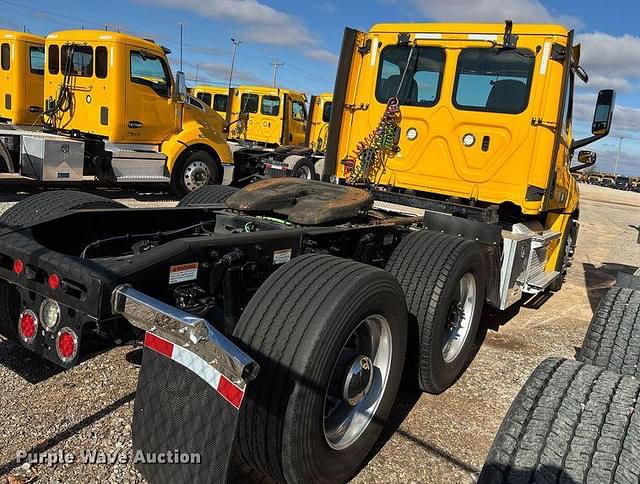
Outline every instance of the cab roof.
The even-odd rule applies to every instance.
[[[261,94],[272,94],[277,95],[281,93],[289,94],[293,94],[304,95],[304,93],[284,88],[273,87],[265,86],[255,86],[243,85],[235,88],[237,92],[251,92]]]
[[[68,30],[49,33],[46,38],[47,41],[54,41],[59,43],[74,42],[99,43],[113,42],[131,45],[149,50],[161,54],[165,52],[162,46],[149,39],[145,39],[120,32],[116,32],[103,30]]]
[[[196,85],[190,88],[195,91],[195,90],[204,92],[215,93],[228,93],[228,87],[219,86],[203,85]]]
[[[45,37],[29,33],[17,31],[8,30],[0,29],[0,39],[9,39],[21,41],[26,41],[39,44],[44,44]]]
[[[372,26],[369,31],[371,33],[398,33],[402,32],[417,33],[467,34],[503,34],[505,30],[505,23],[380,23]],[[515,22],[513,24],[512,34],[525,35],[568,36],[568,29],[562,25],[552,24],[523,24]]]

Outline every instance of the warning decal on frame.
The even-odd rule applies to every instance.
[[[282,250],[278,250],[274,251],[273,256],[273,263],[277,265],[278,264],[282,264],[287,262],[290,261],[291,257],[292,251],[291,249],[280,249]]]
[[[193,263],[183,264],[170,267],[169,284],[174,284],[187,281],[196,280],[197,278],[198,266],[200,265],[196,262]]]

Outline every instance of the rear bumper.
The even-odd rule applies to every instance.
[[[257,376],[259,367],[251,358],[205,320],[170,306],[128,286],[122,285],[113,290],[112,311],[127,318],[131,324],[146,331],[143,358],[138,381],[132,428],[132,440],[138,468],[149,482],[225,482],[241,405],[249,382]],[[157,463],[151,456],[177,452],[180,457],[170,464]]]

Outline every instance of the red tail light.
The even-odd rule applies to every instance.
[[[16,274],[20,274],[24,271],[25,267],[25,266],[24,262],[20,259],[16,259],[14,262],[13,266],[13,270]]]
[[[20,337],[25,343],[29,343],[33,342],[37,333],[38,325],[38,321],[36,315],[30,310],[24,310],[21,314],[19,320],[18,326],[18,330]]]
[[[57,274],[53,273],[49,275],[48,280],[48,284],[50,288],[55,290],[56,289],[60,286],[60,278]]]
[[[66,363],[72,360],[76,357],[78,350],[78,338],[74,331],[69,328],[63,328],[58,333],[56,340],[56,349],[58,357],[64,362]]]

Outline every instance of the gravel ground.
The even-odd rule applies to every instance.
[[[354,481],[358,483],[385,482],[470,482],[479,470],[501,420],[517,392],[535,366],[548,355],[574,357],[595,307],[606,289],[613,284],[617,270],[632,272],[640,265],[640,245],[636,244],[640,222],[640,194],[582,185],[581,232],[575,261],[563,290],[546,299],[528,301],[506,315],[484,317],[488,332],[473,363],[455,386],[440,396],[422,395],[405,388],[401,391],[377,453]],[[79,458],[87,448],[109,453],[130,450],[130,420],[140,354],[140,348],[124,346],[105,352],[69,371],[62,372],[33,358],[26,351],[0,338],[0,476],[6,476],[7,482],[141,482],[141,477],[130,464],[85,464],[73,463],[20,465],[15,462],[17,452],[43,452]],[[169,206],[175,203],[163,195],[145,194],[131,198],[128,192],[110,192],[111,196],[131,206]],[[0,195],[0,213],[26,194],[13,190]]]

